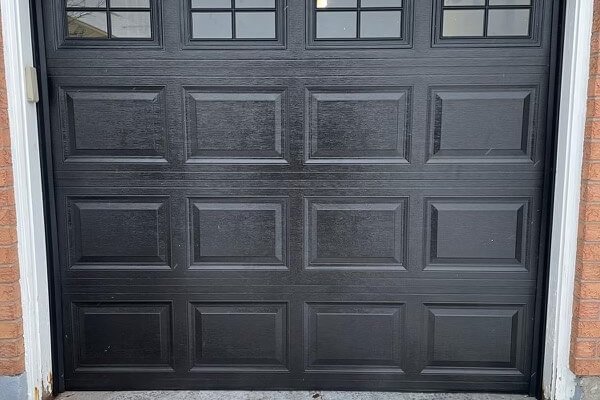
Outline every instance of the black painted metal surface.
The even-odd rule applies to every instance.
[[[50,98],[52,156],[58,261],[53,267],[60,278],[65,385],[69,389],[232,388],[321,388],[326,389],[530,391],[538,360],[535,345],[540,318],[536,306],[543,267],[544,174],[549,170],[545,147],[553,134],[547,128],[551,75],[553,1],[535,1],[529,38],[442,39],[438,28],[440,1],[404,1],[403,40],[318,41],[314,36],[314,14],[308,1],[277,1],[277,38],[273,41],[193,41],[187,2],[174,0],[153,1],[153,34],[150,40],[66,40],[62,0],[43,3]]]

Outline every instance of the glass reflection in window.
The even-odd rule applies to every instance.
[[[460,38],[529,37],[530,35],[533,0],[486,0],[450,0],[442,0],[442,36],[448,38]]]
[[[191,8],[192,38],[203,40],[277,40],[277,7],[276,0],[191,0]]]
[[[152,16],[150,0],[66,0],[67,37],[73,39],[152,39]]]
[[[314,0],[316,22],[315,27],[315,33],[316,39],[402,39],[402,33],[404,7],[403,0]]]

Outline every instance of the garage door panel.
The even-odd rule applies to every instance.
[[[226,293],[189,294],[178,292],[155,294],[78,294],[67,297],[73,312],[67,317],[67,341],[73,340],[73,352],[69,353],[67,379],[83,387],[100,387],[89,380],[101,378],[102,383],[118,382],[124,371],[131,377],[142,372],[153,379],[144,379],[141,387],[152,388],[155,380],[171,388],[173,373],[193,387],[211,386],[207,379],[236,379],[243,387],[266,388],[276,376],[298,389],[307,382],[332,386],[353,382],[356,388],[372,388],[366,382],[375,379],[380,384],[374,387],[394,389],[426,382],[434,387],[449,388],[451,382],[492,384],[501,382],[512,389],[528,381],[529,362],[526,357],[530,350],[533,296],[478,294],[405,295],[372,291],[360,293],[313,293],[309,291],[294,294]],[[128,343],[136,337],[144,340]]]
[[[257,49],[256,42],[250,48],[235,42],[225,46],[221,43],[212,46],[213,50],[205,42],[189,43],[189,29],[186,35],[182,35],[180,27],[187,19],[186,4],[175,0],[162,0],[160,18],[155,25],[162,31],[160,46],[178,49],[184,46],[183,39],[188,42],[185,46],[186,52],[206,53],[208,59],[223,58],[247,59],[250,52],[254,58],[267,56],[276,59],[285,59],[296,57],[315,59],[322,58],[353,58],[363,55],[373,58],[384,56],[390,58],[397,57],[398,49],[386,49],[398,42],[367,45],[354,42],[346,43],[355,49],[341,50],[344,43],[325,47],[334,48],[324,55],[319,54],[325,52],[297,52],[306,48],[305,31],[305,18],[307,3],[303,1],[286,4],[287,20],[286,49],[272,50],[273,46],[280,47],[278,41],[264,50]],[[470,56],[492,55],[502,51],[509,57],[529,56],[548,57],[549,33],[552,21],[551,9],[546,1],[534,11],[536,17],[534,26],[535,40],[524,38],[511,46],[493,38],[440,40],[435,46],[441,57],[455,57],[457,50]],[[419,2],[414,0],[412,10],[407,10],[407,35],[413,33],[412,47],[400,50],[411,56],[426,54],[431,51],[434,24],[438,19],[432,21],[432,16],[439,14],[439,10],[434,13],[434,2]],[[51,58],[81,58],[93,56],[95,48],[80,41],[73,44],[65,43],[61,38],[61,13],[55,2],[49,2],[44,8],[49,17],[46,26],[47,50]],[[133,47],[143,59],[159,58],[165,60],[181,57],[178,53],[164,51],[153,42],[147,44],[153,49],[146,49],[139,43],[128,41],[103,46],[112,59],[126,58]],[[227,54],[223,54],[222,48],[228,49]],[[194,45],[202,50],[193,50]],[[167,29],[176,25],[178,29]],[[404,41],[400,47],[407,47]],[[411,14],[414,18],[411,24]]]
[[[372,268],[403,270],[406,264],[407,216],[407,198],[364,198],[352,197],[322,198],[304,197],[304,211],[305,215],[304,232],[304,253],[306,269],[328,269],[333,268],[358,270]]]
[[[138,162],[166,162],[166,134],[166,109],[164,87],[61,87],[59,94],[61,109],[64,158],[66,162],[96,162],[101,159],[107,162],[133,161]]]
[[[68,238],[68,269],[170,269],[172,265],[171,256],[171,205],[168,197],[125,197],[92,196],[88,197],[66,197],[66,203]]]
[[[264,372],[271,370],[284,372],[288,370],[288,345],[289,341],[288,318],[288,303],[273,303],[229,302],[225,303],[191,302],[189,310],[191,372],[202,372],[207,373],[225,371],[233,373],[248,371]]]
[[[150,371],[159,372],[173,372],[173,342],[172,329],[173,307],[170,302],[129,302],[102,301],[98,302],[71,302],[72,332],[72,343],[73,349],[72,368],[75,373],[81,372],[110,373]]]
[[[522,271],[528,268],[527,256],[528,252],[530,221],[529,209],[532,198],[479,198],[473,197],[459,198],[426,198],[427,212],[426,270],[441,270],[445,269],[462,270],[474,269],[483,271],[487,270]]]
[[[305,370],[310,371],[323,371],[357,373],[403,373],[406,340],[403,333],[406,328],[403,304],[306,303],[304,309],[304,340]]]
[[[193,245],[190,269],[221,269],[234,268],[242,270],[247,269],[288,269],[288,232],[287,227],[289,218],[287,198],[247,198],[231,197],[229,198],[190,198],[191,241]]]
[[[55,89],[59,98],[56,117],[61,123],[54,126],[55,148],[64,155],[55,161],[59,169],[80,170],[96,169],[95,164],[110,164],[121,170],[200,171],[276,171],[281,172],[350,170],[357,171],[418,172],[423,171],[448,172],[446,168],[434,165],[442,163],[458,164],[461,170],[486,172],[542,170],[543,149],[546,87],[539,75],[520,76],[501,85],[502,77],[497,75],[463,76],[434,75],[426,78],[387,77],[366,79],[360,76],[341,78],[299,79],[198,78],[191,83],[189,78],[156,77],[150,78],[94,77],[94,85],[89,87],[89,77],[57,78]],[[426,106],[429,113],[414,113]],[[304,130],[304,139],[293,133]],[[232,115],[227,118],[217,118],[221,115]],[[379,82],[387,86],[372,86]],[[72,82],[83,82],[75,87]],[[416,134],[427,130],[427,135]]]
[[[61,263],[70,275],[94,277],[141,276],[136,270],[153,270],[157,279],[209,278],[234,284],[244,276],[249,285],[303,283],[341,286],[353,282],[362,285],[387,279],[395,285],[408,279],[446,279],[448,283],[468,277],[472,279],[517,279],[532,283],[536,275],[537,251],[541,214],[539,210],[540,194],[538,189],[514,188],[475,188],[337,189],[334,197],[331,190],[313,189],[294,190],[266,189],[216,189],[174,190],[168,187],[163,189],[145,188],[65,188],[58,193],[59,217],[64,234],[59,239],[67,248],[61,254]]]
[[[217,163],[230,164],[241,163],[258,164],[269,163],[286,164],[287,148],[287,102],[285,88],[264,88],[248,86],[235,88],[227,87],[194,87],[185,87],[186,109],[186,138],[188,150],[187,162],[200,163]],[[223,118],[224,114],[231,117]]]
[[[305,163],[338,164],[375,163],[381,164],[394,163],[408,163],[411,132],[411,116],[412,108],[410,87],[386,88],[368,87],[309,87],[306,94]]]
[[[427,358],[422,374],[433,375],[454,375],[487,374],[524,376],[524,362],[528,344],[526,332],[526,305],[512,304],[506,305],[500,304],[438,303],[425,303],[426,312]]]
[[[493,162],[532,162],[535,133],[534,128],[537,92],[536,87],[512,87],[485,87],[477,88],[469,87],[437,88],[431,89],[430,130],[430,148],[429,161],[444,161],[457,163],[474,162],[480,163]]]

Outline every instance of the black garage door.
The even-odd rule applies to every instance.
[[[53,234],[62,389],[219,388],[280,388],[531,391],[536,386],[545,228],[545,189],[552,132],[547,123],[552,95],[554,20],[558,1],[529,0],[41,0],[49,89],[50,122],[44,142],[49,160]]]

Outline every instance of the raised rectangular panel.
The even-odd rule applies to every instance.
[[[439,199],[427,199],[426,204],[427,223],[426,232],[426,269],[469,269],[483,272],[505,270],[522,271],[527,268],[527,251],[529,216],[529,199],[509,198],[441,198]]]
[[[521,87],[479,87],[475,88],[457,87],[455,88],[433,89],[430,96],[430,129],[429,162],[531,162],[533,155],[535,106],[537,101],[535,88]]]
[[[186,130],[188,150],[188,162],[205,163],[274,163],[285,164],[285,90],[280,88],[260,89],[241,87],[239,88],[205,89],[187,88],[186,93]]]
[[[305,202],[305,268],[379,269],[404,269],[407,233],[406,222],[407,198],[392,197],[388,198],[314,198],[306,197]]]
[[[166,162],[165,157],[167,146],[167,134],[164,87],[71,87],[61,89],[61,117],[63,129],[63,153],[66,161],[93,162]]]
[[[190,200],[191,216],[192,268],[219,269],[287,269],[287,199],[277,198],[195,198]]]
[[[69,243],[69,267],[88,269],[139,269],[170,268],[170,209],[168,197],[96,197],[84,198],[71,197],[67,199]]]
[[[360,373],[365,372],[371,373],[386,372],[402,373],[403,358],[405,345],[404,340],[404,304],[342,303],[307,303],[304,312],[304,339],[305,367],[306,371],[329,370]]]
[[[190,308],[190,345],[190,354],[194,370],[205,371],[232,370],[287,370],[288,339],[287,324],[287,304],[283,303],[191,303]]]
[[[466,304],[426,304],[427,346],[427,362],[422,374],[512,374],[521,375],[525,348],[525,320],[524,305]]]
[[[322,89],[316,88],[307,90],[307,116],[305,140],[305,163],[335,164],[346,163],[352,164],[373,163],[408,163],[408,155],[410,131],[411,99],[411,88],[378,88],[358,89],[354,88],[334,89]]]
[[[125,303],[111,302],[95,302],[91,303],[72,303],[73,345],[74,366],[76,371],[127,371],[134,372],[148,369],[165,371],[172,371],[172,311],[170,303],[155,303],[129,302]]]

